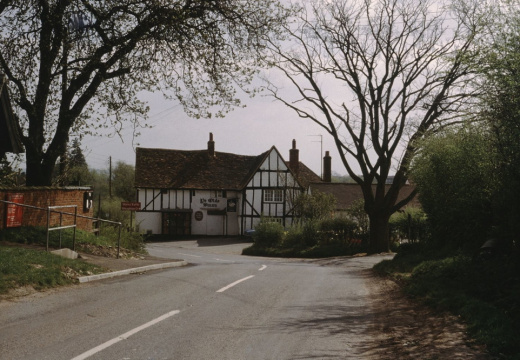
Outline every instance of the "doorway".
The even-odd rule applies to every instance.
[[[163,212],[162,219],[162,234],[178,236],[191,235],[191,212]]]

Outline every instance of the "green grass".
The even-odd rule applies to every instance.
[[[107,270],[81,261],[66,259],[46,252],[42,250],[36,250],[13,246],[0,246],[0,294],[4,294],[17,287],[30,286],[38,290],[75,283],[78,276],[88,275],[90,273],[100,273]],[[42,227],[25,227],[0,230],[0,241],[28,245],[39,245],[43,250],[47,242],[47,236],[46,229]],[[118,230],[107,226],[103,228],[100,236],[80,230],[76,230],[76,249],[88,253],[92,247],[86,246],[90,244],[113,249],[117,248]],[[121,248],[134,252],[145,253],[144,243],[140,234],[121,231]],[[64,229],[61,234],[61,248],[73,248],[73,229]],[[49,249],[55,249],[60,248],[60,235],[58,231],[52,231],[49,237]]]
[[[31,286],[37,290],[58,286],[68,285],[78,281],[74,277],[104,272],[102,268],[80,261],[68,259],[39,250],[35,250],[18,247],[12,247],[0,246],[0,294],[4,294],[15,288],[25,286]]]
[[[47,235],[46,228],[42,227],[24,227],[22,228],[15,228],[5,229],[0,231],[0,241],[5,241],[22,244],[30,244],[46,246],[47,240]],[[102,228],[101,235],[97,236],[92,233],[80,230],[76,230],[76,244],[81,250],[81,244],[88,244],[117,247],[118,229],[110,226],[106,226]],[[121,235],[120,246],[125,249],[141,253],[145,252],[144,242],[142,237],[139,233],[133,232],[129,232],[122,230]],[[61,248],[72,248],[73,244],[73,229],[65,229],[61,231]],[[49,247],[55,249],[60,248],[60,231],[51,231],[49,234]]]
[[[520,342],[517,337],[520,332],[520,287],[518,255],[502,255],[487,259],[460,253],[448,255],[421,245],[405,246],[391,261],[385,261],[373,267],[377,273],[390,276],[400,281],[408,295],[438,309],[447,310],[460,317],[467,325],[468,333],[480,343],[485,344],[490,353],[503,359],[516,360],[520,359]]]

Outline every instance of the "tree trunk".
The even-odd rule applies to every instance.
[[[26,152],[26,186],[52,186],[52,177],[56,158],[54,158],[54,161],[48,159],[41,155],[36,152],[32,152],[28,150]]]
[[[374,253],[389,252],[389,220],[390,216],[384,213],[373,213],[369,214],[369,218],[370,222],[369,227],[369,253],[373,254]]]

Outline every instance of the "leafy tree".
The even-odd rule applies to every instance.
[[[336,200],[333,195],[317,191],[310,194],[301,194],[296,198],[295,205],[295,211],[304,221],[308,220],[312,221],[315,220],[319,220],[332,217],[332,215],[336,205]]]
[[[491,233],[493,222],[492,202],[496,187],[494,162],[495,156],[492,144],[492,139],[486,128],[471,126],[455,130],[447,130],[424,142],[418,155],[414,160],[412,171],[412,178],[418,189],[420,202],[429,219],[433,241],[438,245],[453,248],[466,248],[473,249],[479,247]]]
[[[261,57],[266,37],[277,32],[279,25],[287,16],[277,0],[240,1],[236,0],[100,1],[95,0],[39,1],[0,1],[0,22],[2,26],[2,36],[0,40],[0,71],[5,73],[10,82],[15,111],[19,116],[19,128],[26,153],[27,185],[51,185],[53,168],[58,158],[65,153],[70,133],[96,133],[98,129],[113,125],[117,131],[122,127],[125,119],[132,119],[138,127],[147,113],[147,106],[139,100],[138,94],[143,91],[163,90],[166,96],[177,98],[191,115],[208,117],[215,113],[220,116],[238,104],[235,86],[246,88],[253,76],[257,60]]]
[[[72,143],[72,145],[66,156],[61,158],[62,160],[59,165],[59,170],[55,172],[58,173],[54,182],[63,185],[90,185],[92,181],[92,177],[85,158],[81,149],[81,145],[79,139],[75,138]]]
[[[134,186],[135,182],[135,171],[134,166],[118,161],[113,171],[113,180],[112,180],[114,195],[126,201],[135,201],[136,195],[136,191]]]
[[[497,150],[496,169],[498,175],[497,184],[497,192],[494,199],[495,220],[498,234],[494,235],[513,241],[520,232],[520,225],[518,221],[520,214],[520,9],[514,8],[512,4],[508,4],[507,12],[501,12],[500,8],[496,9],[495,19],[498,19],[493,25],[493,39],[489,46],[483,48],[482,57],[478,59],[482,72],[485,76],[482,110],[478,115],[486,120],[491,128],[494,136],[493,147]]]
[[[452,8],[436,6],[437,2],[429,0],[332,0],[306,2],[300,16],[287,27],[288,39],[280,45],[270,44],[274,60],[272,64],[281,71],[295,91],[291,94],[286,91],[287,86],[271,82],[267,87],[273,96],[294,110],[300,117],[314,121],[332,136],[348,175],[362,188],[365,210],[370,220],[370,252],[386,251],[388,244],[388,223],[391,215],[414,197],[415,193],[397,203],[398,195],[408,178],[410,163],[417,149],[417,141],[427,135],[431,129],[454,122],[453,112],[465,104],[473,90],[467,86],[472,73],[471,62],[475,34],[481,30],[480,23],[473,18],[479,3],[467,3],[461,12]],[[396,172],[391,187],[385,186],[391,172]]]
[[[14,171],[13,170],[11,164],[7,159],[6,155],[4,154],[2,158],[0,158],[0,186],[13,186],[17,184],[17,178],[18,174]]]

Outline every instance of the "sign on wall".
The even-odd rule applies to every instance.
[[[194,216],[195,220],[199,221],[203,220],[203,213],[202,211],[199,211],[195,212]]]
[[[236,212],[237,210],[237,199],[228,199],[227,202],[227,212]]]
[[[23,212],[23,208],[24,207],[12,204],[7,204],[6,221],[6,228],[13,227],[22,227]],[[19,204],[24,204],[24,195],[20,193],[7,193],[7,201]]]

